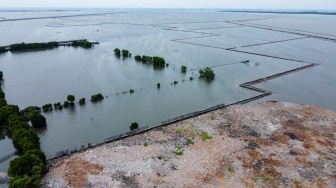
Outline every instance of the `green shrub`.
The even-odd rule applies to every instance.
[[[54,108],[57,109],[63,109],[63,105],[59,102],[55,103],[54,104]],[[66,102],[68,103],[67,100]]]
[[[215,75],[213,72],[213,71],[210,67],[206,67],[206,68],[199,70],[200,76],[201,77],[209,78],[210,79],[214,79]]]
[[[181,65],[181,70],[184,74],[187,70],[187,67],[183,65],[182,67]]]
[[[165,65],[165,61],[162,57],[154,56],[152,59],[154,65],[157,66],[164,66]]]
[[[35,132],[34,133],[33,129],[16,129],[14,133],[13,140],[17,142],[21,147],[24,153],[25,152],[34,149],[39,149],[40,147],[39,138]]]
[[[47,125],[46,120],[46,118],[42,115],[38,113],[33,114],[30,118],[31,118],[31,122],[33,127],[43,127]]]
[[[93,95],[91,97],[91,101],[94,102],[100,101],[104,99],[103,95],[101,93],[97,93],[99,94]]]
[[[9,184],[8,182],[9,188],[38,188],[41,180],[41,176],[29,176],[25,174],[26,175],[20,176],[16,176],[10,179]]]
[[[128,50],[124,50],[123,48],[122,53],[122,54],[125,58],[126,57],[129,55],[129,51]]]
[[[8,119],[10,115],[15,114],[15,115],[19,115],[19,110],[18,106],[14,105],[7,105],[0,108],[0,125],[2,125],[6,122],[7,122]]]
[[[142,57],[138,55],[137,55],[134,57],[136,61],[142,61]]]
[[[68,95],[67,97],[67,101],[72,102],[76,101],[75,100],[75,96],[73,95]]]
[[[130,130],[133,130],[138,129],[139,126],[137,122],[133,122],[132,124],[131,122]]]
[[[157,88],[160,88],[160,83],[157,83]]]
[[[85,104],[85,98],[81,98],[79,101],[80,106],[81,105]]]
[[[52,111],[53,109],[53,108],[52,104],[48,103],[50,104],[46,104],[42,106],[42,110],[45,112]]]
[[[204,132],[202,132],[201,136],[203,141],[210,139],[214,138],[213,137]]]
[[[71,104],[67,101],[65,101],[63,105],[65,107],[63,108],[68,108],[70,105]]]
[[[176,150],[172,152],[175,154],[180,156],[183,155],[183,147],[181,146],[175,146]]]
[[[32,116],[36,114],[40,114],[41,110],[41,108],[37,106],[29,106],[24,109],[20,111],[20,115],[24,118],[25,121],[30,121]]]
[[[90,48],[94,45],[92,43],[86,40],[82,40],[84,41],[76,41],[72,42],[71,46],[76,46],[74,47],[79,46],[85,48]]]
[[[121,52],[119,48],[115,48],[115,50],[114,51],[117,56],[120,56],[121,54]]]

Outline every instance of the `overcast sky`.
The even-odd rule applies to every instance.
[[[4,8],[8,7],[64,7],[68,8],[75,7],[102,8],[136,8],[140,7],[147,8],[237,8],[260,9],[315,9],[336,10],[336,0],[1,0],[0,7]]]

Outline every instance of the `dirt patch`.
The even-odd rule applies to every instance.
[[[89,174],[94,175],[99,175],[99,173],[103,170],[102,166],[97,164],[93,164],[88,161],[81,159],[73,159],[67,162],[64,164],[68,167],[67,168],[64,174],[64,178],[69,186],[78,187],[83,187],[88,184],[88,176]]]
[[[335,148],[336,140],[336,112],[315,107],[279,102],[270,102],[251,106],[244,106],[238,105],[206,114],[171,125],[154,129],[148,132],[130,137],[60,159],[48,162],[54,166],[42,181],[42,187],[165,187],[289,187],[336,187],[336,152]]]

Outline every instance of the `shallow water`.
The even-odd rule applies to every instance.
[[[48,123],[46,128],[36,130],[41,138],[41,146],[46,155],[52,155],[59,151],[69,149],[97,141],[129,130],[129,125],[133,122],[138,122],[142,126],[154,126],[167,119],[223,103],[227,104],[260,94],[260,93],[238,87],[242,83],[303,66],[303,63],[222,50],[235,47],[239,50],[287,58],[320,63],[320,66],[259,84],[263,88],[276,91],[276,94],[261,100],[281,99],[293,102],[313,104],[335,110],[335,88],[336,78],[334,73],[335,67],[335,55],[332,51],[335,47],[335,43],[310,38],[244,48],[240,46],[297,38],[301,36],[248,27],[241,27],[225,21],[237,21],[255,19],[255,21],[244,21],[244,23],[279,23],[283,27],[292,28],[293,24],[291,21],[308,23],[301,29],[311,32],[320,26],[328,26],[319,15],[309,26],[309,19],[315,16],[279,15],[236,13],[220,13],[215,11],[185,10],[146,10],[122,10],[126,13],[92,16],[6,22],[0,22],[0,35],[5,37],[0,38],[0,46],[21,42],[57,41],[86,38],[101,43],[92,49],[61,47],[50,50],[0,54],[0,69],[4,72],[5,78],[2,85],[7,101],[22,108],[33,105],[41,106],[47,103],[64,102],[68,94],[74,94],[77,101],[84,96],[87,101],[86,105],[60,111],[44,113]],[[134,55],[147,55],[164,57],[169,66],[163,69],[155,69],[151,66],[137,62],[132,58],[120,59],[114,56],[113,49],[117,48],[127,49]],[[0,12],[0,17],[37,17],[56,14],[54,12],[14,13]],[[198,68],[212,67],[216,75],[215,80],[208,82],[198,78]],[[93,104],[89,100],[90,96],[99,92],[106,96],[102,102]],[[190,71],[184,74],[179,70],[182,65],[186,65]],[[0,140],[1,146],[12,147],[10,142]],[[56,15],[71,15],[79,12],[63,12]],[[336,21],[336,17],[327,17],[326,22]],[[121,94],[134,88],[135,94]],[[239,62],[250,59],[249,66]],[[326,34],[330,34],[333,28],[325,28]],[[161,89],[156,88],[157,82],[161,83]],[[176,85],[170,85],[175,80],[180,82]],[[2,163],[1,169],[5,169],[7,164]],[[194,81],[189,81],[190,76],[194,77]],[[93,10],[79,13],[92,13]],[[12,149],[5,149],[9,154]],[[120,10],[113,10],[109,12],[116,12]],[[315,30],[320,33],[324,31]]]

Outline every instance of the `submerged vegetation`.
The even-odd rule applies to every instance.
[[[80,106],[81,105],[84,105],[86,103],[85,98],[81,98],[79,101]]]
[[[129,51],[124,49],[123,48],[122,53],[123,57],[127,57],[129,55]]]
[[[129,51],[124,49],[120,50],[119,48],[115,48],[114,51],[115,55],[120,58],[121,54],[123,58],[129,57],[133,56],[132,55]]]
[[[203,77],[209,79],[214,79],[215,75],[213,71],[210,67],[206,67],[206,68],[199,70],[200,76],[201,77]]]
[[[58,108],[59,110],[63,109],[63,105],[59,102],[55,103],[54,102],[54,107],[57,111]]]
[[[96,102],[100,101],[104,99],[104,96],[100,93],[96,94],[91,96],[91,100],[92,102]]]
[[[53,108],[52,104],[48,103],[50,104],[46,104],[42,106],[42,110],[45,112],[52,111],[53,109]]]
[[[183,65],[182,67],[181,65],[181,72],[185,73],[187,71],[187,67]]]
[[[152,56],[148,56],[142,55],[144,56],[137,55],[133,58],[135,58],[135,60],[140,62],[154,64],[152,65],[162,67],[166,65],[164,58],[156,56],[150,57]]]
[[[94,45],[92,43],[86,40],[82,40],[84,41],[76,41],[72,42],[71,46],[79,46],[85,48],[90,48]]]

